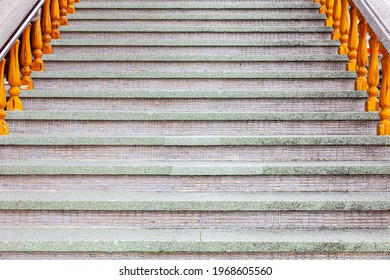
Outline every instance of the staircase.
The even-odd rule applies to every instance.
[[[169,259],[390,259],[390,157],[390,138],[375,136],[378,114],[364,112],[366,91],[354,91],[355,72],[345,72],[346,56],[336,54],[340,42],[330,40],[331,27],[324,27],[325,16],[318,13],[319,5],[310,0],[247,0],[153,1],[83,0],[77,6],[77,14],[68,16],[71,25],[61,28],[61,40],[52,41],[54,54],[44,56],[46,72],[34,72],[35,90],[21,93],[25,111],[6,113],[11,135],[0,138],[0,258],[5,259]]]

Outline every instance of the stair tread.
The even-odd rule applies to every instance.
[[[289,90],[257,90],[237,91],[217,90],[213,91],[201,90],[177,90],[165,91],[153,90],[149,91],[141,90],[87,90],[83,89],[75,90],[57,90],[59,89],[47,90],[42,90],[22,91],[20,95],[23,99],[36,98],[102,98],[106,99],[115,98],[165,98],[169,99],[184,98],[199,98],[216,99],[243,98],[247,99],[256,98],[272,99],[276,98],[280,99],[303,98],[314,98],[325,99],[329,98],[336,99],[344,98],[355,99],[367,99],[367,95],[366,91],[335,91],[311,90],[303,89],[299,91]]]
[[[96,160],[80,161],[74,160],[70,161],[62,160],[30,160],[19,161],[12,160],[5,162],[0,162],[0,174],[3,175],[7,174],[11,175],[22,174],[86,174],[127,175],[135,174],[142,175],[205,175],[268,175],[331,175],[375,174],[380,175],[390,174],[390,161],[310,161],[288,162],[233,161],[181,161],[177,160],[163,161],[152,161],[112,160],[108,161]]]
[[[36,72],[32,73],[31,77],[40,79],[47,78],[74,79],[93,79],[97,78],[106,79],[182,79],[279,79],[356,79],[357,75],[353,72],[339,71],[296,71],[292,72],[287,70],[281,71],[274,71],[252,72],[248,71],[242,72],[217,72],[213,71],[195,72],[161,72],[139,71],[129,69],[128,71],[102,72],[96,71],[92,72],[78,71],[58,71]]]
[[[304,193],[296,192],[263,193],[253,192],[224,192],[210,193],[188,192],[127,192],[93,191],[61,192],[54,192],[30,191],[26,192],[16,191],[0,191],[0,209],[5,210],[80,210],[129,211],[381,211],[390,210],[390,192],[378,192],[368,193],[358,192],[352,193],[308,192]]]
[[[60,55],[51,54],[49,55],[44,55],[43,59],[47,62],[52,61],[63,61],[67,62],[72,61],[88,61],[92,62],[105,61],[155,61],[159,62],[194,61],[209,61],[213,62],[226,61],[252,62],[257,61],[262,61],[266,62],[270,61],[297,62],[303,61],[307,62],[318,61],[324,62],[325,61],[338,61],[347,62],[348,58],[343,55],[333,54],[321,55],[287,55],[283,54],[277,55],[190,55],[133,55],[119,54],[105,55],[103,56],[99,54],[58,54]]]
[[[37,135],[21,133],[15,133],[6,137],[0,137],[0,145],[95,145],[153,145],[176,146],[220,146],[245,145],[272,146],[281,145],[296,146],[300,145],[309,146],[316,145],[320,146],[337,145],[346,145],[350,146],[355,145],[369,146],[374,145],[390,145],[390,137],[381,137],[366,135],[360,135],[352,136],[348,135],[330,136],[326,135],[286,136],[191,136],[165,136],[159,135],[137,136],[124,136],[83,134],[83,135],[72,134],[54,135]]]
[[[336,252],[390,252],[390,230],[377,229],[363,230],[295,230],[285,229],[281,230],[245,229],[234,230],[220,229],[139,229],[98,227],[78,228],[44,227],[4,227],[0,233],[0,251],[68,251],[135,252],[187,251],[220,252],[238,251],[243,252],[290,252],[294,251],[317,252],[325,251]]]
[[[206,112],[194,112],[168,113],[163,111],[159,112],[151,112],[141,111],[137,112],[119,111],[51,111],[13,111],[7,112],[7,120],[26,120],[30,119],[41,120],[109,120],[116,121],[137,120],[168,120],[187,121],[194,120],[203,121],[207,120],[224,121],[249,121],[253,120],[272,121],[290,121],[295,120],[308,121],[319,120],[317,121],[334,120],[379,120],[379,116],[377,112],[326,112],[322,113],[312,112],[296,112],[292,113],[284,112],[277,113],[237,112],[220,113]]]
[[[332,32],[332,28],[324,26],[307,26],[303,28],[298,26],[226,26],[179,26],[175,25],[167,27],[165,26],[149,26],[145,25],[141,26],[121,26],[99,25],[92,24],[89,26],[73,26],[73,25],[61,27],[61,32],[87,32],[91,33],[98,32],[130,32],[175,33],[191,33],[196,32],[219,33],[281,33],[285,32],[304,33],[310,33],[317,32],[315,33]]]
[[[60,39],[51,41],[52,46],[130,46],[255,46],[274,46],[272,47],[281,46],[317,46],[321,47],[328,46],[339,47],[339,42],[334,40],[243,40],[217,40],[219,39],[211,40],[199,40],[193,39],[183,40],[169,39],[171,40],[157,39],[152,40],[148,39],[112,39],[108,40],[92,39],[87,38],[85,39]]]
[[[314,14],[300,13],[298,9],[296,12],[290,13],[281,12],[269,14],[264,14],[247,11],[243,13],[226,12],[221,14],[220,10],[213,14],[203,14],[200,12],[177,14],[163,14],[159,13],[137,14],[133,13],[125,14],[106,14],[102,13],[88,14],[79,13],[73,14],[68,14],[67,18],[71,20],[91,20],[95,19],[104,20],[153,20],[270,20],[274,19],[277,20],[281,19],[286,20],[300,19],[302,20],[306,19],[313,20],[322,20],[326,19],[326,16],[322,14]]]
[[[82,2],[77,4],[77,8],[81,13],[83,9],[150,9],[218,9],[216,10],[225,9],[288,9],[286,8],[294,9],[311,8],[315,9],[319,8],[319,5],[311,2],[307,3],[303,2],[287,2],[283,3],[273,2],[244,3],[222,3],[208,2],[204,3],[200,2],[190,3],[180,2],[182,1],[174,2],[161,2],[116,2],[102,3],[100,2],[96,3]]]

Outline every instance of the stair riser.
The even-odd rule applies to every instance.
[[[45,68],[46,71],[88,71],[92,72],[101,69],[105,69],[105,71],[158,71],[162,72],[166,71],[173,72],[207,72],[230,71],[244,71],[248,72],[259,71],[283,71],[287,70],[291,71],[318,70],[341,71],[345,69],[346,62],[342,61],[321,61],[315,62],[311,61],[287,62],[283,61],[265,62],[216,62],[144,62],[129,62],[107,61],[90,62],[82,61],[69,62],[65,61],[47,61]]]
[[[45,110],[68,111],[80,110],[81,111],[93,111],[97,110],[106,111],[125,111],[129,112],[142,111],[161,111],[163,107],[164,112],[263,112],[361,112],[364,107],[365,99],[266,99],[174,99],[126,99],[83,98],[34,98],[29,96],[22,98],[24,110]]]
[[[279,19],[249,20],[81,20],[75,19],[71,21],[71,26],[91,26],[91,30],[93,30],[94,25],[103,25],[109,27],[130,27],[134,26],[163,27],[179,26],[186,27],[192,27],[196,26],[201,27],[208,27],[212,26],[221,27],[229,27],[233,26],[237,27],[258,26],[298,26],[302,27],[313,26],[321,27],[324,26],[324,20],[291,20]]]
[[[97,14],[111,16],[115,18],[119,16],[126,15],[143,15],[158,14],[162,16],[165,15],[173,16],[177,15],[194,14],[196,15],[203,14],[201,15],[230,14],[233,12],[235,14],[241,14],[245,15],[249,12],[252,14],[265,15],[269,15],[279,13],[318,14],[318,8],[294,8],[272,9],[205,9],[101,9],[90,8],[86,9],[78,9],[77,12],[83,15],[93,15]]]
[[[390,151],[388,146],[201,146],[195,147],[191,146],[187,147],[179,146],[16,146],[2,146],[0,153],[1,160],[192,160],[211,161],[218,160],[251,161],[277,162],[286,161],[322,161],[341,160],[355,161],[370,160],[374,161],[379,160],[390,160]]]
[[[87,32],[65,31],[61,33],[61,39],[82,39],[86,40],[90,39],[99,40],[117,40],[121,39],[126,40],[139,40],[143,39],[154,40],[283,40],[295,40],[298,38],[301,40],[322,40],[330,38],[330,33],[325,32],[321,33],[295,33],[291,32],[265,33],[239,33],[231,32],[233,33],[217,32],[165,32],[158,33],[152,32]]]
[[[97,121],[57,120],[8,120],[10,133],[54,134],[75,133],[82,134],[86,134],[90,133],[95,134],[103,133],[103,135],[113,134],[114,135],[170,135],[225,135],[229,136],[276,135],[320,135],[324,134],[331,135],[376,135],[376,129],[377,121]]]
[[[156,228],[181,228],[235,229],[239,228],[262,229],[341,229],[347,228],[352,229],[390,229],[390,215],[388,211],[270,211],[266,212],[260,211],[229,211],[225,212],[215,211],[185,211],[177,212],[155,211],[83,211],[55,210],[51,211],[27,210],[20,211],[0,210],[0,227],[15,226],[30,226],[49,227],[53,226],[74,227],[99,227]]]
[[[390,189],[390,175],[342,175],[338,176],[334,175],[276,176],[272,175],[266,176],[150,176],[118,175],[7,175],[2,175],[0,182],[0,191],[113,191],[135,191],[186,192],[190,191],[207,192],[222,192],[227,191],[248,192],[388,192]]]
[[[277,54],[301,54],[305,53],[310,54],[337,54],[337,47],[332,46],[326,47],[317,46],[303,47],[222,47],[158,47],[136,46],[134,47],[126,46],[60,46],[56,45],[52,47],[55,54],[93,54],[108,55],[112,54],[143,55],[150,55],[169,54],[182,55],[190,53],[193,55],[224,55],[228,54],[235,55],[242,55],[249,54],[253,55],[260,54],[266,54],[270,55]]]
[[[268,78],[260,79],[202,79],[204,78],[194,79],[190,78],[186,79],[148,79],[144,78],[124,79],[101,79],[97,78],[91,79],[77,79],[73,78],[67,79],[39,78],[35,78],[35,90],[63,89],[72,90],[111,90],[120,88],[128,90],[178,90],[202,90],[206,91],[219,90],[238,90],[242,91],[249,90],[301,90],[305,89],[320,90],[354,90],[354,79],[349,78],[337,79],[310,79],[306,78],[294,79],[286,79],[278,78],[272,79]]]

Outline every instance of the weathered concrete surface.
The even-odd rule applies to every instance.
[[[0,251],[63,251],[78,252],[82,251],[111,252],[237,252],[377,252],[390,252],[390,243],[389,230],[266,230],[253,230],[241,229],[237,230],[185,229],[134,229],[112,228],[48,228],[40,227],[18,228],[9,227],[3,229],[0,233]]]

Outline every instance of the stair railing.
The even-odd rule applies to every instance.
[[[5,120],[6,116],[6,111],[23,110],[23,104],[19,97],[21,90],[30,90],[34,89],[34,83],[30,76],[33,71],[44,71],[44,63],[42,59],[43,54],[52,54],[51,39],[60,39],[59,25],[68,25],[67,14],[76,12],[74,5],[75,2],[80,2],[80,0],[25,0],[17,1],[9,0],[1,2],[8,7],[1,7],[6,10],[4,14],[9,16],[0,19],[0,26],[2,26],[0,33],[0,135],[9,135],[9,129]],[[9,86],[9,98],[7,98],[6,93],[5,81],[7,81]]]
[[[327,18],[325,22],[325,26],[333,26],[332,40],[340,40],[339,54],[348,54],[348,62],[346,66],[346,71],[356,71],[357,77],[354,86],[355,90],[363,90],[367,92],[368,97],[365,103],[365,111],[379,111],[380,121],[377,126],[377,135],[390,135],[390,58],[389,54],[390,46],[390,4],[383,0],[314,0],[315,3],[321,3],[320,13],[326,14]],[[380,81],[379,66],[379,61],[381,55],[382,75],[382,80],[379,92],[378,86]],[[369,36],[369,43],[370,57],[368,62],[367,37],[367,32]]]

